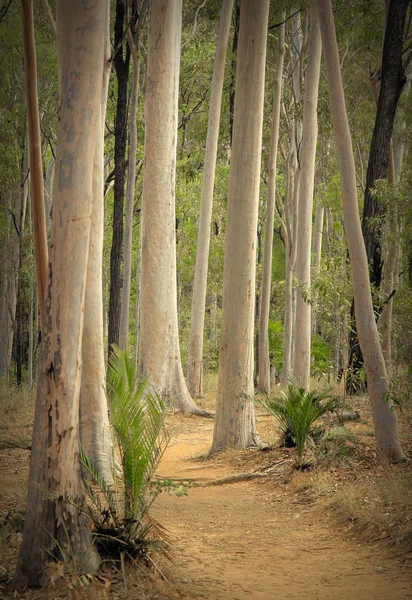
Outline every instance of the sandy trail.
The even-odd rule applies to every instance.
[[[232,484],[191,488],[188,497],[181,498],[163,494],[157,500],[152,514],[177,538],[177,560],[172,569],[178,590],[174,596],[195,599],[234,600],[310,599],[397,600],[412,598],[411,575],[381,547],[361,544],[347,532],[334,529],[326,515],[321,515],[318,508],[302,494],[293,494],[280,484],[279,478],[271,477]],[[201,458],[210,448],[214,422],[203,419],[178,416],[171,416],[170,421],[174,433],[159,470],[162,476],[181,478],[217,478],[234,474],[233,460],[209,461]],[[236,472],[243,471],[240,464]]]

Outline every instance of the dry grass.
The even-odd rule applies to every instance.
[[[21,448],[27,448],[30,446],[32,431],[34,414],[35,398],[35,390],[26,385],[18,386],[7,386],[4,381],[0,381],[0,449],[12,447]]]
[[[323,472],[314,477],[312,483],[313,494],[322,499],[321,505],[326,508],[340,523],[348,526],[354,531],[362,535],[362,538],[370,542],[385,540],[407,552],[412,551],[412,474],[408,466],[402,467],[379,468],[369,475],[364,473],[354,481],[337,482],[333,474]]]

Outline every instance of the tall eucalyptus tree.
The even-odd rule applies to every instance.
[[[182,0],[150,0],[149,7],[148,60],[145,103],[145,161],[142,202],[141,236],[140,311],[139,378],[147,378],[151,387],[160,395],[172,399],[175,409],[198,414],[206,414],[193,401],[187,389],[181,363],[178,332],[176,269],[175,192],[175,181],[178,105],[178,92],[182,12]]]
[[[322,38],[323,51],[328,87],[332,119],[338,155],[344,224],[347,244],[350,258],[355,304],[355,313],[357,329],[366,369],[369,395],[374,423],[378,458],[394,462],[403,460],[404,456],[399,440],[396,415],[388,400],[389,382],[379,338],[372,302],[367,256],[358,211],[356,173],[351,138],[347,116],[333,16],[330,0],[316,0]]]
[[[211,453],[227,447],[242,449],[257,443],[253,404],[245,395],[253,393],[253,351],[256,245],[259,191],[266,49],[269,1],[265,0],[257,2],[253,0],[243,0],[241,6],[232,149],[228,199],[221,335],[220,342],[218,386],[215,426]]]
[[[104,63],[104,44],[107,9],[107,0],[97,0],[91,7],[78,0],[58,0],[56,10],[57,41],[60,93],[60,116],[58,134],[53,230],[38,386],[29,479],[28,499],[24,530],[15,579],[15,586],[43,586],[51,577],[48,563],[63,559],[66,553],[74,558],[79,569],[88,573],[98,567],[99,558],[91,543],[91,532],[79,507],[85,500],[79,460],[80,440],[79,409],[84,306],[92,214],[94,159],[101,114],[101,99]],[[67,501],[67,497],[76,498],[76,506]]]
[[[199,223],[197,246],[195,274],[193,288],[190,335],[189,340],[187,382],[189,391],[193,398],[202,396],[203,356],[203,338],[210,236],[213,200],[213,193],[221,108],[226,52],[228,42],[233,5],[233,0],[223,0],[221,11],[211,90],[208,127],[202,185],[201,205]]]

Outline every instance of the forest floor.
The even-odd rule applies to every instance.
[[[294,450],[278,447],[279,432],[274,419],[259,412],[257,416],[258,431],[267,445],[264,450],[226,452],[207,459],[213,433],[213,420],[193,416],[169,415],[168,422],[170,441],[159,469],[159,476],[193,482],[187,496],[181,497],[164,493],[158,497],[151,513],[172,537],[174,563],[153,556],[159,568],[141,570],[132,564],[116,574],[108,568],[105,574],[112,583],[107,596],[111,599],[171,600],[185,599],[236,600],[309,599],[398,600],[412,598],[412,478],[410,464],[391,467],[376,467],[368,410],[365,400],[358,400],[358,409],[362,411],[362,421],[350,425],[362,442],[353,457],[320,461],[304,472],[294,470]],[[29,453],[26,448],[1,446],[6,426],[3,420],[0,424],[0,515],[3,525],[0,529],[0,588],[0,598],[12,598],[7,581],[13,572],[21,536],[4,517],[24,508]],[[62,579],[42,590],[34,590],[13,596],[19,600],[97,598],[107,597],[101,592],[85,589],[82,596],[71,593]],[[202,405],[209,410],[213,409],[214,397],[210,393]],[[409,428],[403,440],[411,453],[411,433]],[[21,447],[25,430],[19,431]]]

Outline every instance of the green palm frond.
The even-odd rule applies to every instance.
[[[106,515],[106,520],[111,519],[113,524],[117,524],[119,516],[118,503],[118,498],[116,490],[113,486],[108,485],[99,472],[97,468],[91,461],[82,448],[79,457],[81,464],[88,474],[89,478],[84,478],[85,491],[91,502],[90,507],[90,513],[95,523],[101,520],[102,515]],[[97,515],[93,509],[97,509]]]
[[[306,392],[303,388],[296,388],[290,385],[285,393],[284,391],[278,398],[267,396],[254,398],[255,402],[278,420],[279,426],[285,435],[290,434],[293,438],[296,445],[298,456],[298,462],[301,462],[306,441],[314,422],[327,412],[333,410],[336,406],[336,402],[328,397],[327,393]]]
[[[140,518],[142,511],[147,512],[143,509],[150,502],[151,482],[167,444],[167,437],[164,430],[164,422],[171,404],[164,401],[157,395],[149,391],[147,382],[136,385],[135,369],[133,359],[116,347],[114,347],[108,370],[107,387],[112,422],[115,430],[122,461],[125,490],[125,517]]]

